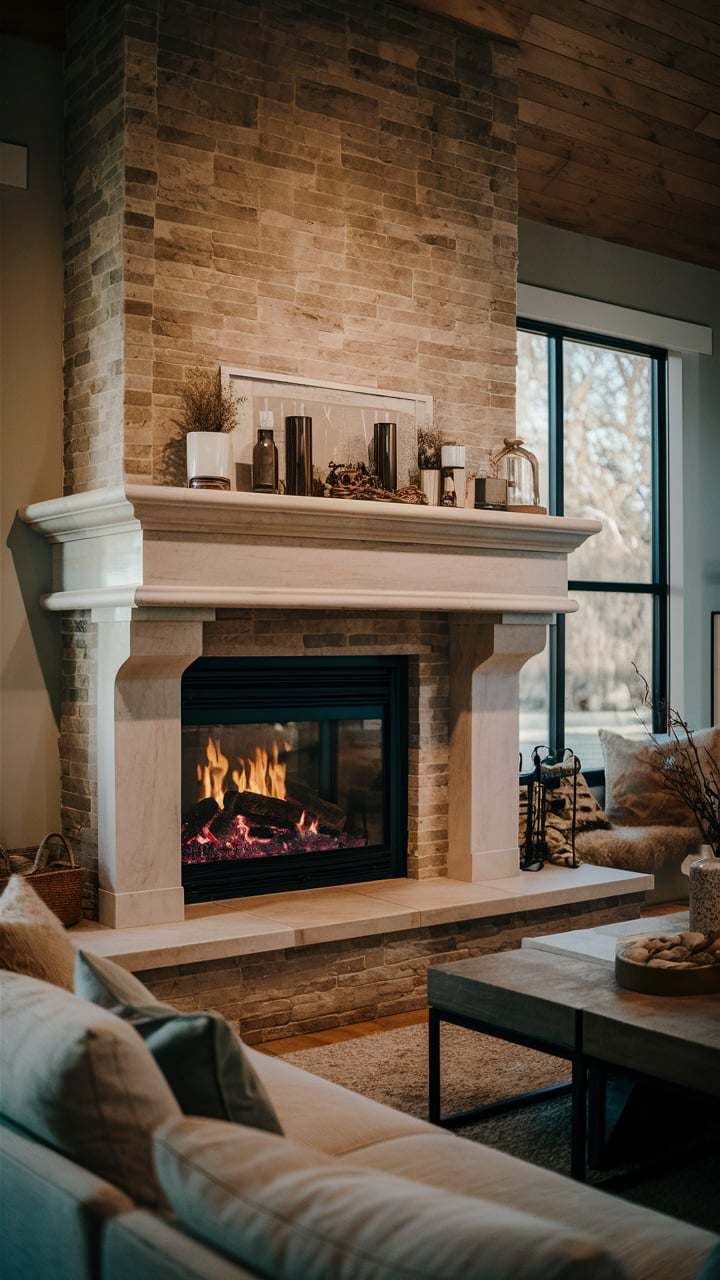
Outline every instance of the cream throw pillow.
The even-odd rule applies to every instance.
[[[696,826],[693,813],[676,793],[667,786],[662,776],[662,766],[665,753],[670,757],[687,750],[664,735],[657,736],[661,751],[648,738],[633,740],[602,728],[599,733],[605,764],[605,811],[612,823],[619,826]],[[693,739],[703,761],[709,755],[720,768],[720,727],[693,732]]]
[[[0,898],[0,968],[29,975],[72,991],[75,959],[75,950],[58,918],[38,895],[27,878],[15,873],[10,878]]]
[[[25,975],[5,972],[0,973],[0,1007],[2,1011],[2,1033],[0,1037],[0,1080],[2,1084],[2,1113],[7,1119],[127,1193],[132,1199],[152,1207],[165,1204],[155,1176],[152,1159],[152,1132],[160,1123],[182,1115],[169,1087],[143,1041],[132,1028],[109,1013],[61,989]],[[42,1206],[38,1206],[38,1230],[43,1230]]]
[[[158,1178],[182,1226],[268,1280],[345,1280],[534,1280],[620,1280],[625,1272],[607,1251],[559,1223],[472,1197],[422,1185],[394,1175],[349,1164],[276,1135],[207,1120],[187,1119],[164,1124],[156,1133],[154,1147]]]

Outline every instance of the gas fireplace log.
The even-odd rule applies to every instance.
[[[223,807],[212,820],[209,826],[209,831],[218,841],[224,841],[230,838],[235,830],[235,818],[237,811],[234,804],[234,798],[239,794],[235,792],[227,792],[223,798]]]
[[[233,809],[235,814],[243,814],[246,818],[260,819],[262,824],[289,829],[299,822],[303,812],[303,806],[291,800],[283,800],[268,796],[261,795],[248,791],[233,794]]]
[[[299,802],[308,814],[318,819],[319,825],[325,831],[337,833],[344,831],[346,820],[346,813],[338,806],[320,797],[309,789],[293,781],[291,787],[293,799]]]
[[[212,797],[207,797],[196,803],[183,820],[183,835],[185,839],[191,839],[198,835],[214,818],[220,811],[218,803]]]

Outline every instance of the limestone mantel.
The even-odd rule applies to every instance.
[[[596,521],[474,510],[137,485],[92,491],[28,506],[19,515],[56,545],[53,591],[42,602],[51,610],[109,607],[262,607],[426,609],[541,614],[572,611],[577,606],[567,598],[567,555],[601,527]]]
[[[365,502],[126,485],[33,504],[19,515],[54,545],[53,585],[43,602],[48,610],[90,610],[98,628],[98,830],[101,922],[117,928],[183,919],[180,853],[180,748],[182,671],[203,652],[203,625],[220,608],[425,610],[448,612],[451,632],[449,875],[472,883],[513,874],[517,868],[517,795],[518,677],[523,664],[545,646],[547,623],[577,607],[567,592],[567,556],[601,526],[596,522],[516,513],[445,509]],[[162,761],[162,777],[147,767],[147,760]]]

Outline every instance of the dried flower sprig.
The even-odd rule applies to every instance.
[[[186,433],[198,431],[229,433],[238,425],[238,400],[230,389],[223,386],[219,370],[197,367],[190,370],[180,390],[181,416],[173,421]]]
[[[649,735],[661,757],[657,762],[651,761],[651,767],[661,774],[665,785],[678,797],[692,813],[704,843],[710,846],[715,856],[720,858],[720,766],[706,747],[698,745],[688,724],[678,711],[663,702],[662,709],[667,725],[668,742],[660,742],[651,732]],[[647,681],[633,662],[633,667],[644,688],[643,704],[652,707],[651,691]]]

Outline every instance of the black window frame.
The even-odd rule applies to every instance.
[[[568,340],[645,356],[651,359],[651,440],[652,522],[651,579],[649,583],[605,582],[569,579],[568,589],[571,593],[604,592],[650,595],[653,603],[651,695],[653,733],[662,733],[666,728],[664,709],[667,704],[669,658],[669,561],[668,538],[668,354],[666,350],[652,345],[567,326],[518,317],[516,330],[544,336],[547,341],[548,363],[548,512],[553,515],[564,515],[564,387],[563,342]],[[548,748],[558,759],[565,750],[565,616],[558,613],[555,625],[549,629],[548,650]],[[590,786],[604,781],[604,770],[582,770]]]

